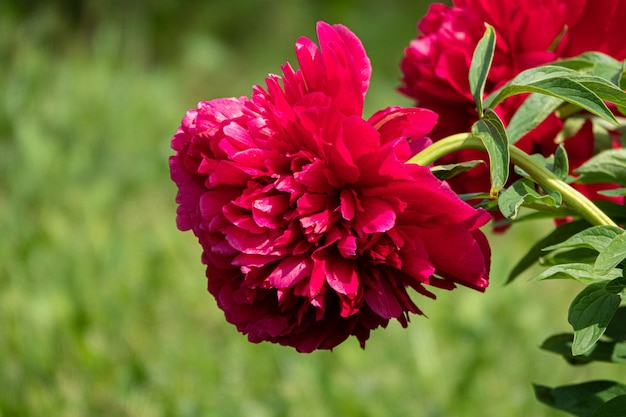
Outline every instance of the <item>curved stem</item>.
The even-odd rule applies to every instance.
[[[481,141],[470,133],[459,133],[439,140],[421,151],[406,162],[424,166],[429,165],[444,156],[452,152],[464,149],[474,149],[486,151],[482,141]]]
[[[520,149],[511,145],[509,149],[512,162],[530,175],[535,181],[546,189],[551,191],[555,190],[560,192],[565,203],[593,225],[606,225],[617,226],[612,220],[586,197],[568,184],[562,181],[551,172]],[[486,150],[481,140],[470,133],[462,133],[450,136],[438,141],[411,158],[407,163],[413,163],[421,165],[429,165],[448,153],[464,149]]]

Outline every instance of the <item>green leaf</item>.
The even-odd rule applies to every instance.
[[[490,198],[489,194],[482,192],[477,192],[475,193],[470,193],[458,194],[459,198],[460,198],[465,201],[474,200],[485,200]]]
[[[603,151],[613,149],[614,140],[613,136],[615,131],[611,125],[611,131],[609,131],[605,122],[596,118],[595,119],[591,118],[592,128],[592,132],[594,141],[593,144],[593,151],[594,155],[599,153]]]
[[[621,299],[620,295],[614,293],[607,290],[607,282],[600,282],[589,285],[580,292],[575,298],[570,306],[568,314],[568,321],[572,326],[574,330],[574,340],[572,346],[572,355],[578,355],[583,354],[589,350],[597,341],[602,335],[619,306]]]
[[[619,77],[621,77],[619,71],[621,68],[621,62],[605,54],[598,52],[588,52],[575,57],[568,58],[553,62],[549,65],[555,65],[571,69],[580,73],[587,74],[594,74],[614,83],[615,85],[619,85]],[[611,62],[614,68],[608,75],[606,70],[611,66]],[[603,70],[598,70],[597,66],[603,68]]]
[[[491,196],[496,196],[508,179],[510,156],[506,131],[502,122],[495,112],[487,109],[483,118],[476,122],[472,127],[472,134],[477,137],[482,141],[489,156],[490,167],[491,187],[490,192]]]
[[[612,197],[626,196],[626,188],[618,188],[616,189],[602,190],[597,192],[601,195]]]
[[[572,76],[571,80],[579,83],[590,89],[601,99],[615,104],[621,113],[626,108],[626,93],[618,87],[610,82],[605,80],[601,77],[593,76],[577,75],[579,76]]]
[[[561,203],[561,195],[556,191],[547,195],[543,195],[535,190],[535,183],[525,177],[516,181],[503,192],[498,199],[498,205],[502,214],[508,218],[516,218],[519,208],[523,205],[527,204],[538,203],[544,204],[550,207],[559,207]]]
[[[626,386],[613,381],[603,380],[598,380],[578,384],[562,386],[554,388],[538,385],[534,385],[535,394],[537,399],[543,403],[554,408],[567,412],[579,417],[590,417],[594,411],[600,407],[606,402],[612,399],[626,394]]]
[[[614,269],[605,274],[599,274],[595,272],[592,265],[581,263],[570,263],[568,264],[556,265],[549,268],[537,276],[531,279],[533,281],[552,279],[572,279],[587,284],[591,284],[601,282],[605,282],[621,277],[621,270],[617,269]]]
[[[439,179],[443,181],[447,180],[454,177],[475,167],[485,162],[481,160],[471,160],[473,161],[468,161],[454,164],[436,165],[430,168],[431,172]]]
[[[626,343],[613,341],[599,341],[588,351],[585,354],[576,356],[572,355],[571,350],[574,335],[570,333],[566,334],[561,334],[552,336],[544,341],[540,348],[553,353],[559,354],[568,362],[573,365],[581,365],[596,361],[600,362],[619,363],[626,363]]]
[[[602,93],[616,98],[621,101],[621,95],[616,91],[624,92],[616,88],[609,88],[610,84],[599,77],[587,76],[581,76],[575,71],[556,66],[548,65],[534,68],[523,71],[511,81],[485,99],[483,105],[492,109],[506,98],[515,95],[525,93],[539,93],[551,96],[576,105],[597,115],[615,125],[619,124],[612,113],[605,104],[602,98],[583,83],[573,80],[577,76],[584,82],[595,86],[602,85]]]
[[[552,63],[551,65],[561,66],[572,69],[582,74],[593,75],[601,78],[609,82],[619,88],[624,89],[623,83],[625,79],[624,77],[626,70],[626,61],[619,61],[608,55],[598,52],[587,52],[576,57],[563,60]]]
[[[583,73],[593,73],[594,64],[591,60],[587,59],[577,56],[578,57],[569,58],[556,61],[553,62],[549,65],[559,66],[574,70],[575,71]]]
[[[522,104],[515,113],[508,124],[507,129],[509,140],[511,144],[516,143],[519,139],[539,125],[543,121],[560,106],[564,102],[559,98],[536,93],[530,95]]]
[[[587,228],[575,234],[564,241],[544,248],[547,251],[558,249],[573,248],[591,248],[601,253],[615,237],[623,233],[622,229],[615,226],[601,225]]]
[[[623,276],[618,277],[614,279],[607,283],[605,288],[608,293],[620,295],[626,288],[626,274],[622,274]],[[625,271],[617,269],[621,273]]]
[[[626,71],[626,61],[619,61],[608,55],[597,52],[588,52],[581,55],[581,58],[590,60],[595,63],[593,71],[594,75],[601,77],[609,81],[618,87],[620,87],[620,82]]]
[[[590,159],[573,172],[581,175],[575,182],[584,183],[610,183],[622,185],[626,185],[626,148],[621,148],[617,149],[612,149],[601,152]]]
[[[540,154],[533,154],[529,155],[530,158],[553,173],[560,179],[564,181],[569,178],[568,169],[568,162],[566,153],[562,145],[560,143],[554,154],[546,157]],[[530,174],[518,166],[514,165],[514,171],[521,176],[525,177],[532,180],[533,178]]]
[[[608,337],[614,341],[621,342],[626,341],[626,306],[620,306],[615,314],[612,319],[604,333],[604,337]]]
[[[483,117],[483,98],[485,85],[492,61],[495,47],[496,39],[494,28],[488,24],[485,24],[486,28],[484,35],[478,43],[474,51],[469,71],[469,82],[472,95],[475,101],[479,117]]]
[[[545,266],[550,266],[566,264],[579,263],[590,265],[594,263],[598,255],[596,250],[585,248],[576,248],[574,249],[553,251],[542,257],[539,260],[540,265]]]
[[[554,154],[554,159],[553,172],[560,180],[564,181],[568,178],[569,172],[569,164],[567,154],[563,145],[564,144],[559,144]]]
[[[563,66],[584,73],[595,75],[609,81],[616,86],[620,86],[620,81],[625,69],[624,62],[619,61],[608,55],[598,52],[587,52],[576,57],[552,63],[555,65]]]
[[[599,407],[590,417],[624,417],[625,412],[626,408],[626,395],[620,395],[608,401]]]
[[[568,223],[564,223],[555,229],[533,245],[517,263],[510,272],[506,282],[507,284],[511,282],[532,265],[542,256],[546,253],[542,250],[547,246],[561,242],[580,231],[585,230],[590,224],[583,220],[577,220]]]
[[[626,257],[626,231],[625,231],[612,239],[608,244],[600,253],[594,265],[594,270],[600,274],[613,268],[622,262]]]

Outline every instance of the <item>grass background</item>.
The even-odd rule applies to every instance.
[[[492,283],[485,295],[461,288],[434,301],[413,297],[430,318],[415,317],[407,330],[394,323],[373,333],[365,352],[352,339],[332,351],[306,355],[272,344],[251,345],[226,322],[207,291],[199,246],[191,233],[180,233],[175,226],[175,189],[168,172],[169,141],[186,110],[200,100],[246,94],[286,60],[294,61],[293,46],[299,35],[313,37],[316,20],[345,23],[361,38],[373,62],[374,73],[365,114],[386,106],[411,104],[396,93],[402,50],[415,35],[415,23],[427,8],[427,2],[330,0],[318,1],[146,1],[97,0],[31,1],[8,0],[0,3],[0,385],[0,416],[447,416],[559,416],[533,399],[532,384],[558,385],[596,378],[617,378],[617,370],[599,365],[575,368],[536,347],[551,334],[567,330],[566,308],[580,287],[574,283],[556,282],[503,284],[508,270],[532,242],[552,228],[549,222],[519,227],[502,236],[491,236],[495,250]]]

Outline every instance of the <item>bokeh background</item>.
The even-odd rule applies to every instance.
[[[225,320],[207,291],[199,246],[191,233],[180,233],[175,226],[175,189],[168,172],[169,141],[186,110],[202,99],[250,94],[252,84],[261,84],[268,73],[279,73],[282,62],[294,60],[293,45],[299,35],[314,37],[316,20],[346,24],[361,38],[373,62],[374,74],[366,104],[366,115],[385,106],[411,104],[395,92],[400,75],[398,65],[405,47],[416,33],[415,24],[428,6],[426,1],[330,0],[236,0],[210,1],[144,0],[3,0],[0,9],[0,416],[377,416],[559,416],[533,399],[532,383],[554,385],[615,376],[616,370],[598,365],[576,368],[537,348],[551,334],[568,330],[566,319],[567,304],[581,287],[574,283],[526,282],[530,274],[505,287],[506,274],[528,246],[552,228],[550,223],[529,224],[491,238],[495,248],[492,284],[484,295],[462,288],[450,293],[440,292],[437,301],[414,297],[429,318],[415,317],[407,330],[394,323],[373,333],[365,351],[352,339],[332,351],[301,355],[289,348],[268,344],[252,345]]]

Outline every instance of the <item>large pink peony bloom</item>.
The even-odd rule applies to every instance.
[[[177,154],[170,158],[171,177],[178,186],[178,227],[182,230],[193,230],[203,248],[203,261],[207,266],[208,287],[228,320],[253,342],[269,341],[291,346],[302,352],[332,348],[354,334],[363,347],[371,331],[395,318],[406,327],[409,313],[422,314],[407,292],[409,287],[424,295],[435,297],[425,286],[453,289],[457,283],[482,291],[488,286],[490,247],[479,228],[489,220],[489,215],[464,203],[447,185],[434,177],[426,167],[403,164],[412,154],[410,147],[419,148],[429,143],[425,136],[436,123],[436,113],[422,109],[391,108],[378,112],[367,121],[362,118],[363,99],[370,80],[371,65],[358,38],[342,25],[317,24],[320,49],[308,38],[300,38],[295,46],[300,69],[295,70],[288,64],[282,67],[283,75],[266,78],[267,88],[255,87],[251,97],[219,99],[199,103],[196,109],[189,109],[171,143]]]
[[[454,7],[434,3],[427,14],[418,24],[419,37],[411,42],[401,63],[403,78],[400,92],[415,99],[419,106],[436,111],[439,115],[439,122],[430,136],[435,140],[456,133],[469,131],[477,116],[468,81],[468,72],[473,52],[484,31],[485,21],[495,27],[497,40],[492,69],[488,77],[485,93],[489,94],[526,69],[562,58],[571,57],[590,50],[600,51],[620,60],[626,58],[626,44],[623,39],[620,26],[626,18],[626,2],[619,0],[525,0],[516,1],[486,0],[454,0]],[[556,148],[555,136],[563,129],[562,121],[555,116],[550,116],[544,123],[515,143],[524,150],[549,156]],[[591,130],[585,129],[563,143],[571,158],[571,167],[575,168],[594,154],[594,138]],[[486,191],[490,188],[487,169],[483,167],[451,180],[452,188],[461,193]],[[496,109],[504,121],[508,122],[523,101],[523,97],[512,97]],[[443,162],[448,163],[479,158],[483,159],[485,155],[472,151],[463,151]],[[595,192],[599,187],[580,186],[580,190],[593,198],[603,198]],[[586,151],[581,153],[581,144]]]

